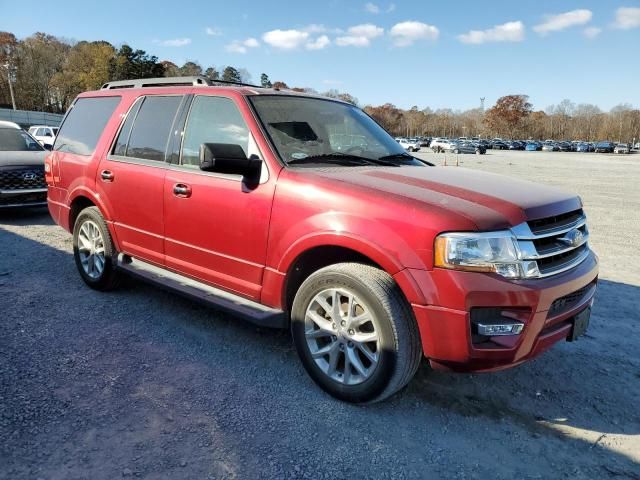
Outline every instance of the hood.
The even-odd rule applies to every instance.
[[[487,230],[512,227],[527,220],[543,218],[582,208],[579,197],[564,192],[558,189],[505,176],[457,167],[395,167],[361,168],[346,168],[314,169],[313,174],[331,181],[331,183],[339,182],[361,187],[373,192],[381,192],[398,198],[403,202],[415,202],[427,209],[431,206],[463,216],[472,222],[481,230]]]
[[[0,151],[0,167],[9,166],[23,166],[44,165],[45,156],[50,152],[44,151]]]

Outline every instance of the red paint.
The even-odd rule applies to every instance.
[[[283,308],[288,274],[298,257],[312,248],[330,245],[355,250],[393,275],[412,307],[420,330],[424,352],[436,367],[465,371],[493,370],[513,366],[537,355],[568,335],[565,318],[553,318],[555,331],[548,328],[547,311],[552,301],[597,279],[597,263],[594,255],[576,268],[551,278],[527,281],[512,281],[493,275],[433,269],[433,241],[440,232],[504,229],[532,218],[541,218],[580,208],[580,199],[560,191],[495,175],[463,169],[406,167],[400,168],[367,167],[312,169],[284,168],[256,120],[245,97],[257,93],[250,88],[210,87],[171,87],[170,94],[220,95],[234,100],[258,145],[268,176],[256,189],[248,189],[236,178],[202,175],[200,171],[134,164],[106,158],[125,113],[140,95],[168,94],[169,88],[122,89],[86,93],[80,96],[121,96],[121,101],[102,134],[94,155],[89,158],[55,151],[48,159],[49,206],[55,221],[69,231],[73,201],[89,201],[99,207],[108,222],[119,251],[143,259],[276,308]],[[491,349],[476,348],[472,345],[468,319],[471,307],[517,307],[529,312],[524,331],[514,342]],[[176,195],[172,190],[177,183],[189,187],[188,195]],[[563,315],[568,317],[584,306],[584,302]],[[100,177],[105,170],[114,176],[107,182]]]

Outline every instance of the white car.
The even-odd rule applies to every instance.
[[[614,153],[619,154],[628,154],[630,153],[630,149],[628,145],[626,144],[617,144],[614,149]]]
[[[451,149],[450,148],[451,141],[449,139],[445,138],[434,138],[431,143],[430,146],[433,151],[437,153],[447,150]]]
[[[58,127],[54,127],[41,125],[36,125],[30,127],[28,131],[40,144],[44,145],[48,145],[52,146],[54,142],[58,132]]]
[[[395,140],[406,150],[410,152],[416,152],[420,150],[420,142],[414,139],[398,138]]]

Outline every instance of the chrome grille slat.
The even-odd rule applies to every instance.
[[[580,228],[586,224],[586,216],[583,215],[579,218],[571,223],[553,230],[548,230],[540,234],[533,233],[526,222],[514,227],[512,230],[520,240],[532,240],[551,237],[563,234],[575,228]]]

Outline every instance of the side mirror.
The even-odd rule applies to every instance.
[[[248,158],[240,145],[234,144],[210,143],[204,143],[200,145],[199,155],[200,167],[202,171],[242,175],[247,183],[258,183],[260,178],[262,162],[255,154]]]
[[[42,146],[45,150],[52,151],[53,147],[53,145],[49,144],[43,144]]]

